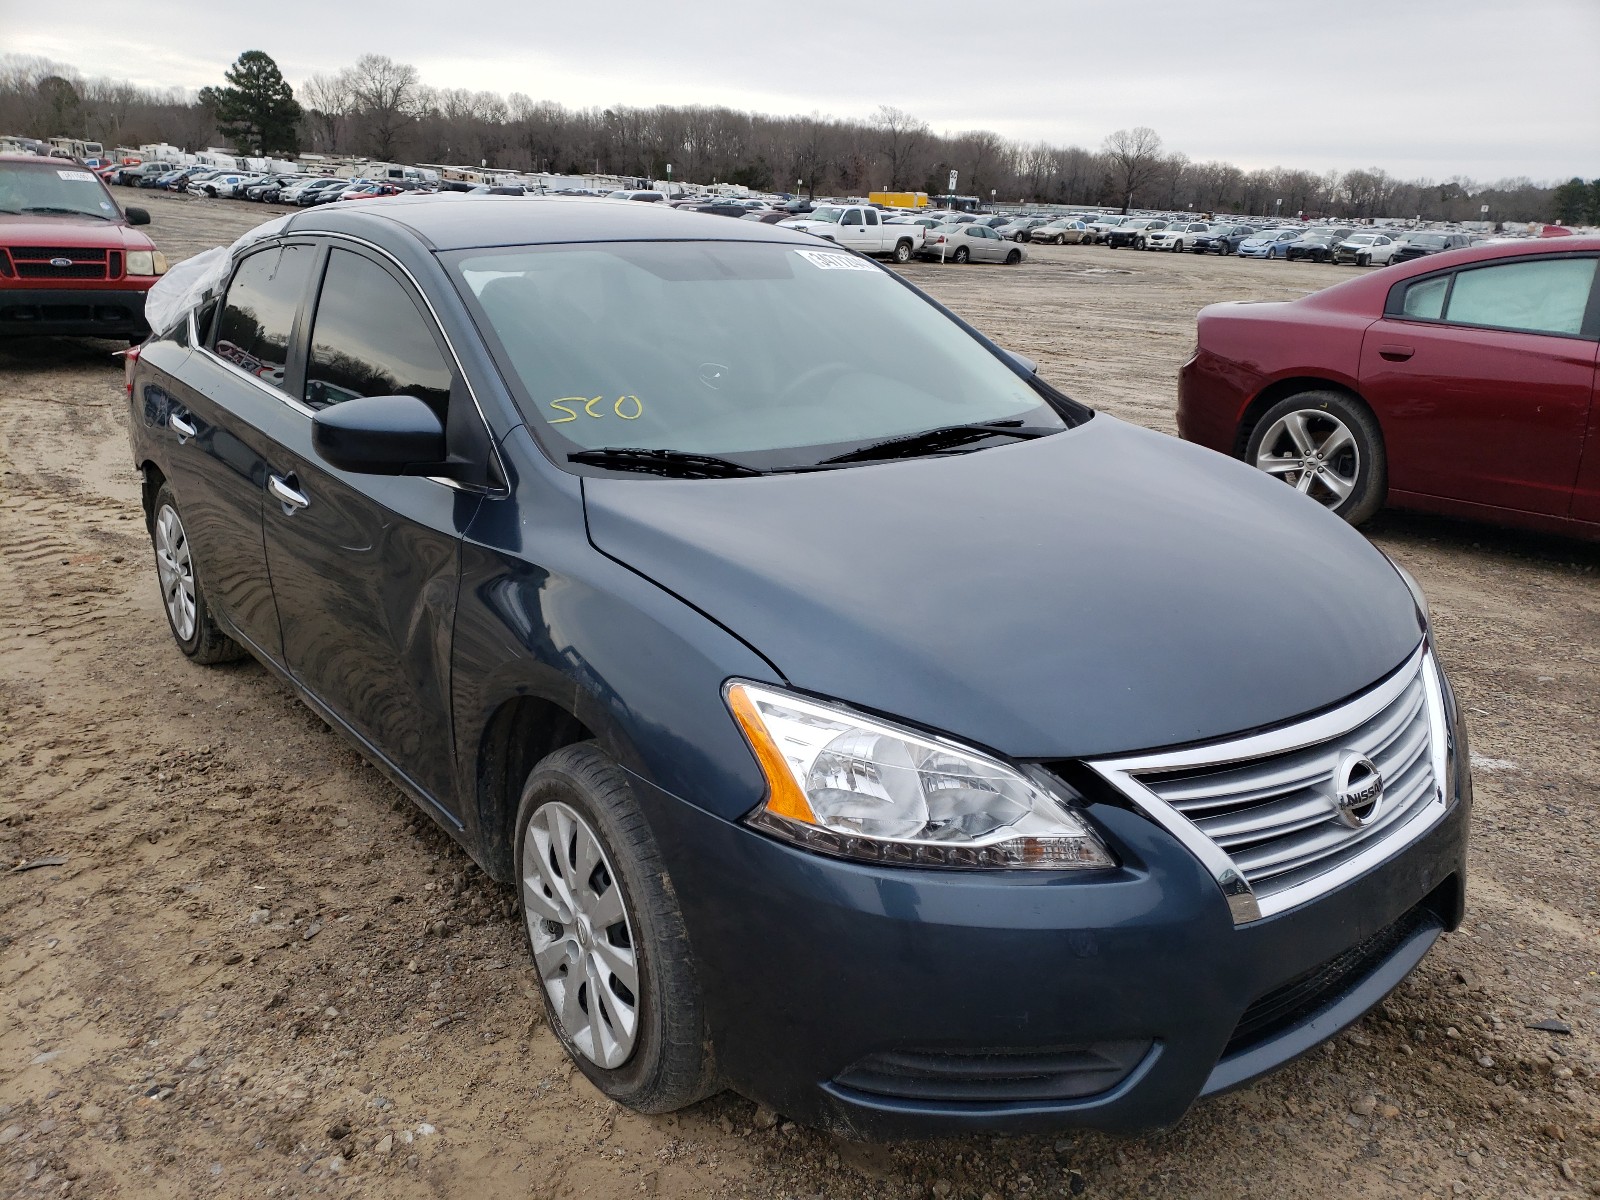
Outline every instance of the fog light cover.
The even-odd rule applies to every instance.
[[[963,868],[1099,869],[1116,863],[1084,819],[1061,798],[1008,765],[978,751],[765,686],[735,681],[725,688],[727,702],[762,767],[769,788],[765,802],[746,819],[764,831],[821,853],[890,864]]]

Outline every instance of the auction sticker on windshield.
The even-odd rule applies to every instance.
[[[871,262],[843,253],[802,250],[793,251],[799,256],[822,270],[844,270],[875,271],[879,269]]]
[[[87,171],[73,170],[58,170],[57,174],[61,179],[69,181],[76,181],[93,182],[94,178],[93,174]]]

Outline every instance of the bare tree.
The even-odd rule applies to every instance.
[[[914,164],[924,157],[924,148],[930,137],[930,130],[925,123],[898,109],[882,105],[872,120],[872,126],[878,132],[881,152],[889,175],[888,184],[890,190],[899,190],[908,186],[914,180]]]
[[[356,109],[363,124],[369,150],[380,159],[393,159],[398,155],[411,126],[425,113],[424,94],[417,69],[409,64],[397,63],[383,55],[363,55],[347,73],[346,80]]]
[[[1121,201],[1121,211],[1126,214],[1136,195],[1157,178],[1162,169],[1162,143],[1158,134],[1149,127],[1141,126],[1130,130],[1118,130],[1105,139],[1102,150],[1108,160],[1113,186]]]
[[[347,72],[336,75],[314,75],[302,85],[300,93],[304,103],[306,125],[310,140],[317,149],[333,155],[344,151],[354,99]]]

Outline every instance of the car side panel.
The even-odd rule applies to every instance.
[[[1372,319],[1364,315],[1324,310],[1318,311],[1287,304],[1222,304],[1203,309],[1197,320],[1198,346],[1196,354],[1180,369],[1177,417],[1181,437],[1231,455],[1241,449],[1249,430],[1244,423],[1254,401],[1274,385],[1292,379],[1305,380],[1307,389],[1327,384],[1357,392],[1362,336]]]
[[[477,795],[480,755],[491,718],[506,703],[522,697],[546,700],[578,718],[626,769],[689,802],[732,820],[754,807],[764,794],[764,779],[722,699],[722,685],[733,676],[782,684],[784,676],[745,643],[674,595],[596,549],[587,536],[580,479],[539,467],[532,458],[541,454],[524,428],[517,429],[501,444],[511,495],[485,499],[463,540],[452,671],[458,766],[457,794]],[[507,864],[507,832],[473,802],[461,808],[469,839],[489,869]]]
[[[1584,441],[1584,448],[1572,504],[1571,517],[1579,521],[1597,523],[1592,536],[1600,533],[1600,361],[1597,361],[1587,432]]]
[[[1569,515],[1594,387],[1596,343],[1572,338],[1384,318],[1368,329],[1361,354],[1360,390],[1380,417],[1389,454],[1389,483],[1397,490],[1560,517]]]
[[[231,631],[258,653],[275,659],[281,651],[278,617],[268,574],[261,524],[270,430],[286,408],[283,401],[268,384],[251,379],[202,349],[196,349],[181,363],[159,373],[166,401],[151,409],[151,383],[144,383],[145,420],[157,419],[153,430],[166,457],[158,461],[177,499],[207,598]],[[181,439],[174,418],[195,429],[195,436]]]

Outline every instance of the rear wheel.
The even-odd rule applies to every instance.
[[[1370,410],[1353,396],[1336,391],[1313,390],[1290,396],[1265,412],[1252,431],[1246,447],[1246,461],[1318,501],[1352,524],[1364,523],[1381,508],[1386,491],[1386,461],[1381,430]]]
[[[150,529],[163,605],[173,637],[184,654],[197,663],[211,665],[235,660],[243,656],[243,651],[214,621],[199,579],[193,552],[175,497],[169,485],[163,483],[157,494],[151,515]]]
[[[908,240],[902,240],[897,243],[893,255],[893,260],[897,263],[905,263],[909,262],[912,256],[912,243]]]
[[[657,846],[621,768],[594,743],[580,743],[552,753],[531,772],[519,805],[517,832],[519,892],[526,931],[543,992],[549,1024],[580,1071],[610,1098],[639,1112],[661,1113],[694,1103],[716,1090],[703,1006],[684,923]]]

